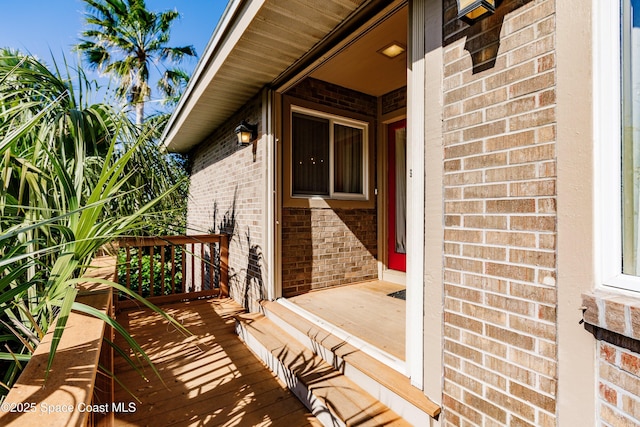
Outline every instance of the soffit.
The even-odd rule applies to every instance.
[[[184,96],[171,118],[163,137],[164,143],[170,151],[185,152],[203,140],[264,86],[273,81],[297,60],[302,57],[361,6],[366,0],[260,0],[254,1],[238,1],[234,14],[222,28],[217,28],[208,47]]]
[[[407,53],[405,52],[391,59],[377,52],[394,41],[407,47],[407,31],[408,7],[405,6],[397,12],[378,22],[376,26],[370,28],[356,40],[345,47],[329,61],[325,62],[309,75],[317,79],[329,82],[377,97],[383,95],[406,85]]]

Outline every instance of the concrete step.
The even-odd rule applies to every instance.
[[[263,360],[307,407],[324,426],[407,426],[411,425],[340,372],[331,366],[262,314],[253,313],[236,316],[236,330],[239,336],[258,357]]]
[[[265,315],[277,325],[330,365],[337,369],[356,384],[413,425],[428,425],[429,417],[436,418],[440,412],[440,407],[432,401],[420,390],[411,385],[410,379],[397,370],[390,367],[391,363],[384,363],[344,339],[338,337],[282,304],[278,302],[262,301],[262,307]]]

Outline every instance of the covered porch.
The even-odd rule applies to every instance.
[[[326,289],[300,295],[287,299],[292,303],[309,313],[334,331],[342,330],[344,339],[356,338],[387,354],[400,362],[405,362],[406,304],[404,297],[407,288],[403,285],[377,280],[363,282]]]

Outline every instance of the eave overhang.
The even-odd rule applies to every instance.
[[[202,141],[265,86],[281,81],[296,66],[304,66],[305,59],[320,46],[337,38],[337,29],[370,3],[384,3],[383,1],[361,0],[328,0],[320,2],[313,0],[231,0],[213,34],[175,111],[171,117],[162,137],[164,146],[171,152],[187,152]]]

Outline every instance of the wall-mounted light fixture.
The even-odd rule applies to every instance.
[[[257,124],[250,124],[244,120],[235,128],[235,132],[238,138],[238,145],[247,145],[257,139],[258,128]]]
[[[462,20],[470,25],[486,16],[495,13],[496,0],[457,0],[458,8],[458,19]]]

